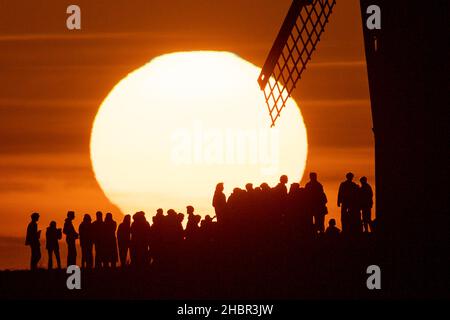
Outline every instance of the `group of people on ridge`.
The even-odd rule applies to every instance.
[[[224,183],[217,183],[212,202],[215,212],[215,217],[207,216],[202,220],[200,215],[195,214],[193,206],[186,206],[186,212],[188,217],[186,227],[182,227],[185,215],[170,208],[164,216],[163,209],[158,209],[150,224],[141,210],[132,216],[126,214],[118,227],[111,213],[107,213],[103,220],[103,213],[98,211],[94,222],[89,214],[84,215],[77,231],[73,224],[76,214],[72,211],[68,212],[62,229],[58,228],[56,221],[51,221],[45,234],[48,257],[48,269],[53,269],[53,255],[56,259],[57,267],[61,268],[59,242],[65,234],[67,246],[67,265],[75,265],[77,258],[76,240],[81,246],[81,267],[88,268],[115,267],[120,260],[121,266],[128,266],[128,255],[132,266],[145,266],[157,261],[166,259],[173,255],[181,243],[209,245],[219,237],[230,240],[236,238],[236,234],[261,234],[268,235],[276,231],[310,239],[325,237],[335,238],[340,236],[341,230],[337,228],[335,219],[329,219],[329,225],[325,231],[325,217],[328,212],[327,205],[327,197],[316,173],[312,172],[309,176],[311,180],[302,188],[299,183],[293,183],[287,189],[288,177],[284,175],[273,189],[266,182],[255,188],[249,182],[244,189],[234,188],[228,199],[224,193]],[[339,187],[337,204],[341,209],[342,233],[351,235],[369,231],[372,227],[371,210],[373,203],[373,192],[365,177],[360,178],[361,186],[353,182],[354,174],[348,173],[345,180]],[[38,228],[39,213],[33,213],[27,229],[26,243],[31,249],[30,269],[36,269],[41,258],[40,243],[41,232]]]

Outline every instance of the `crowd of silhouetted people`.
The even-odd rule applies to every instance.
[[[163,209],[158,209],[150,224],[143,211],[137,212],[132,216],[126,215],[118,226],[111,213],[96,212],[94,222],[89,214],[85,214],[77,230],[73,224],[75,214],[72,210],[68,212],[62,229],[57,227],[56,221],[51,221],[45,232],[46,248],[48,255],[48,269],[53,269],[53,255],[56,259],[57,267],[61,268],[59,242],[65,234],[67,246],[67,265],[77,265],[77,239],[81,249],[81,268],[114,268],[119,262],[122,267],[143,267],[162,261],[168,261],[182,251],[200,247],[213,247],[219,242],[240,242],[263,241],[268,242],[272,239],[300,239],[306,241],[314,241],[319,238],[325,238],[333,241],[345,235],[351,236],[374,231],[375,224],[372,220],[373,192],[365,176],[360,179],[360,186],[353,181],[354,177],[353,173],[348,173],[344,182],[340,185],[337,198],[337,206],[341,208],[341,219],[342,231],[336,227],[336,219],[329,219],[327,228],[325,228],[325,217],[328,213],[327,198],[322,185],[318,180],[317,174],[312,172],[309,176],[311,180],[302,188],[299,183],[292,183],[288,189],[288,176],[282,175],[276,187],[270,187],[266,182],[255,188],[250,182],[243,189],[234,188],[228,199],[224,193],[224,183],[217,184],[212,201],[216,216],[206,215],[203,220],[196,212],[193,206],[186,206],[186,215],[169,208],[165,215]],[[26,243],[31,249],[31,269],[37,269],[41,257],[40,242],[40,231],[38,227],[39,213],[33,213],[27,229]],[[187,221],[185,229],[182,225],[187,214]]]

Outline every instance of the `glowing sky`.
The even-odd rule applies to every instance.
[[[9,257],[29,254],[22,240],[30,213],[35,210],[41,211],[41,230],[53,219],[61,225],[68,209],[76,210],[76,226],[84,213],[94,214],[96,210],[111,211],[117,220],[121,220],[121,212],[104,195],[95,178],[90,159],[90,133],[99,107],[111,90],[119,81],[157,56],[172,52],[202,50],[231,51],[256,66],[262,66],[292,0],[218,0],[214,1],[194,0],[156,0],[76,1],[82,11],[82,30],[75,32],[67,31],[65,24],[67,2],[58,0],[38,1],[2,1],[2,17],[0,25],[0,177],[0,247],[4,237],[17,237],[17,246],[12,246],[10,239],[0,252],[0,267],[16,264]],[[373,184],[374,170],[374,158],[371,116],[359,5],[357,0],[338,1],[320,44],[293,95],[300,107],[308,134],[308,157],[305,171],[317,171],[329,198],[329,217],[336,217],[339,225],[339,209],[336,205],[337,188],[347,171],[353,171],[358,178],[365,174]]]

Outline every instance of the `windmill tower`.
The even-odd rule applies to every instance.
[[[360,0],[361,12],[375,143],[376,199],[378,232],[385,265],[391,280],[389,291],[395,296],[431,296],[449,289],[439,276],[448,274],[448,257],[441,257],[448,251],[450,218],[448,200],[449,169],[448,162],[448,133],[449,123],[448,76],[449,72],[448,53],[448,37],[450,13],[450,1],[417,2],[406,0]],[[335,4],[335,0],[294,0],[261,72],[258,82],[264,94],[273,126],[311,58]],[[377,5],[381,10],[381,29],[371,30],[366,27],[367,7]],[[434,277],[416,276],[433,273]]]

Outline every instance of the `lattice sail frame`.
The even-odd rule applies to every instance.
[[[294,0],[290,8],[283,24],[264,65],[258,80],[259,86],[264,93],[266,102],[272,122],[273,127],[280,114],[306,67],[314,52],[331,14],[337,0]]]

